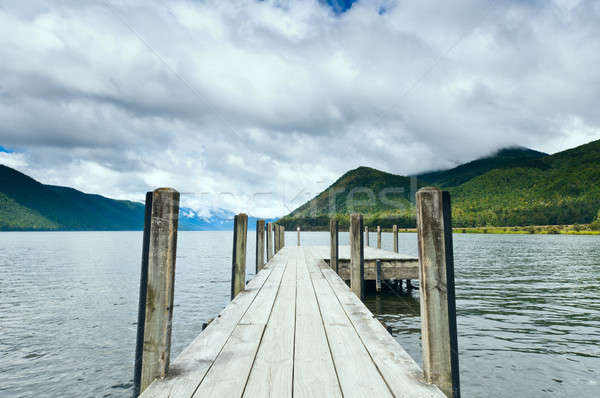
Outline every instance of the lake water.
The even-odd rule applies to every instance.
[[[455,235],[455,259],[461,378],[463,397],[600,397],[600,236],[486,235]],[[0,233],[0,397],[127,397],[131,395],[135,343],[142,233],[134,232],[51,232],[45,233]],[[229,301],[232,232],[182,232],[179,236],[175,296],[172,359],[200,333],[202,323],[218,314]],[[420,364],[418,290],[413,290],[411,295],[368,297],[366,303],[373,312],[392,329],[394,336]],[[416,255],[416,234],[400,234],[400,252]],[[302,245],[328,244],[328,233],[302,233]],[[391,234],[384,234],[383,247],[392,248]],[[286,235],[287,245],[296,243],[295,232]],[[250,249],[247,262],[253,272],[254,251]],[[248,248],[254,247],[254,232],[249,232]],[[348,236],[342,232],[339,244],[347,244]]]

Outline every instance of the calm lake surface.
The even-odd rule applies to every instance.
[[[461,380],[463,397],[600,397],[600,236],[486,235],[454,235]],[[55,233],[0,233],[0,397],[127,397],[131,396],[136,329],[142,234],[137,232],[59,232]],[[176,279],[172,358],[176,357],[200,332],[202,323],[218,314],[229,301],[232,232],[182,232],[179,236]],[[420,364],[420,330],[418,289],[409,295],[369,297],[366,301],[370,309],[393,330],[394,336]],[[400,252],[416,256],[416,234],[400,234]],[[302,245],[328,244],[328,233],[302,233]],[[253,272],[254,256],[254,233],[249,233],[247,262]],[[384,234],[383,247],[392,248],[391,234]],[[285,237],[288,245],[297,243],[293,231]],[[348,244],[347,234],[341,234],[340,244]]]

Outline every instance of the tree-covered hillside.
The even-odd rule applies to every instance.
[[[548,155],[527,149],[515,148],[500,151],[496,155],[471,162],[451,170],[424,174],[418,177],[418,186],[435,185],[451,191],[454,225],[459,227],[541,225],[590,223],[596,219],[600,206],[600,140],[553,155]],[[411,203],[409,178],[362,167],[346,174],[320,195],[282,219],[281,223],[289,227],[327,227],[329,216],[334,216],[346,225],[351,211],[363,213],[367,224],[388,227],[394,224],[404,227],[415,227],[415,210]],[[392,187],[404,187],[404,193],[391,202],[382,203],[379,199],[383,190]],[[354,200],[361,199],[359,205],[352,206],[352,197],[347,194],[350,190],[371,192],[368,203],[363,202],[367,194],[353,196]],[[333,190],[345,188],[345,193],[335,195],[335,208],[329,205],[328,198],[333,196]]]
[[[127,201],[114,200],[98,195],[86,194],[71,188],[47,185],[42,184],[20,172],[0,164],[0,230],[138,230],[143,227],[144,213],[144,208],[143,204]]]
[[[42,184],[16,170],[0,165],[0,231],[15,230],[130,230],[142,230],[144,222],[144,205],[140,203],[110,199],[99,195],[87,194],[71,188]],[[191,209],[181,207],[179,217],[179,230],[233,230],[233,213],[219,209],[212,209],[206,214],[200,214]],[[255,229],[257,218],[249,217],[249,230]]]
[[[449,170],[445,170],[426,173],[421,174],[417,176],[419,180],[428,184],[440,187],[452,187],[460,185],[476,177],[484,174],[492,170],[497,169],[519,166],[526,166],[532,163],[536,159],[548,156],[548,154],[525,148],[516,147],[501,150],[490,156],[475,160]]]

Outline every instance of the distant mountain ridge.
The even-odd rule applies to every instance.
[[[550,155],[545,153],[522,147],[510,147],[499,150],[488,156],[463,164],[451,169],[424,173],[417,176],[419,180],[441,187],[451,187],[460,185],[476,177],[494,169],[521,166],[525,167],[532,164],[533,161]]]
[[[136,202],[110,199],[99,195],[83,193],[72,188],[49,185],[45,185],[18,171],[0,164],[0,230],[142,230],[144,221],[144,204]],[[234,213],[220,209],[210,210],[208,215],[201,215],[189,208],[180,208],[179,230],[232,230]],[[249,217],[249,229],[255,229],[256,218]]]
[[[416,222],[414,203],[414,191],[428,184],[449,190],[452,196],[454,226],[474,227],[481,226],[515,226],[590,223],[597,217],[600,206],[600,139],[572,149],[551,155],[525,148],[506,148],[490,156],[475,160],[451,169],[420,174],[411,178],[383,172],[367,167],[360,167],[346,173],[320,194],[279,221],[287,227],[326,228],[330,217],[336,217],[345,227],[350,213],[359,212],[363,214],[367,225],[414,227]],[[401,192],[389,193],[391,186]]]

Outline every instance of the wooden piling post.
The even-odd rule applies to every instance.
[[[264,242],[265,236],[265,220],[257,220],[256,227],[256,269],[256,273],[260,272],[264,266],[265,262],[264,261],[264,256],[265,246]]]
[[[171,188],[161,188],[152,192],[148,192],[146,196],[145,225],[144,229],[137,330],[137,339],[134,372],[134,396],[138,396],[156,379],[165,377],[169,369],[175,273],[179,204],[180,194]]]
[[[398,242],[399,244],[398,237],[398,227],[397,225],[393,225],[393,251],[397,253],[398,253],[399,249]]]
[[[420,299],[422,326],[423,368],[426,380],[438,386],[448,397],[459,398],[460,393],[456,315],[453,252],[450,195],[435,188],[423,188],[417,192],[417,227],[420,271]]]
[[[377,248],[380,249],[381,249],[382,239],[382,234],[381,227],[379,226],[377,226]]]
[[[300,247],[300,227],[297,227],[297,246]]]
[[[351,290],[362,300],[364,297],[364,252],[363,229],[363,216],[359,214],[352,214],[350,221],[350,240],[351,262],[350,266],[351,280]]]
[[[280,246],[279,241],[280,235],[279,230],[279,226],[278,224],[274,224],[273,227],[274,247],[274,254],[278,254],[277,253],[279,250]]]
[[[379,293],[381,292],[381,262],[378,258],[376,261],[376,292]]]
[[[339,276],[339,226],[338,221],[334,219],[330,219],[330,266]]]
[[[273,225],[270,221],[267,225],[267,237],[266,244],[267,258],[267,262],[270,261],[273,255]]]
[[[280,249],[284,247],[285,247],[285,228],[284,226],[280,226],[280,240],[279,238],[280,245]]]
[[[237,295],[239,293],[245,289],[246,279],[246,258],[247,236],[248,216],[242,213],[235,216],[234,221],[234,234],[233,245],[232,266],[231,299],[233,300]]]
[[[365,237],[365,246],[369,246],[369,230],[368,226],[366,226],[364,227]]]

